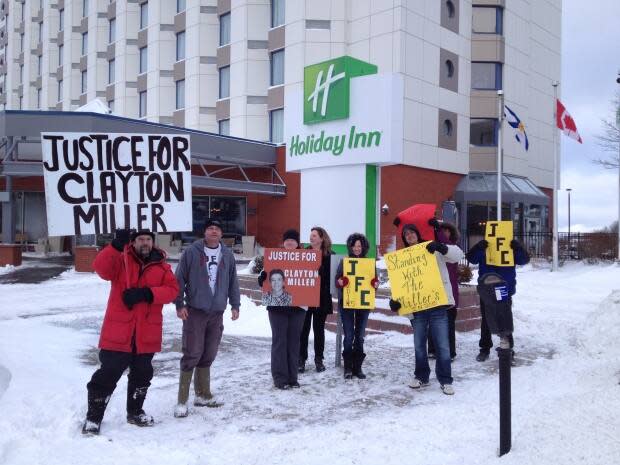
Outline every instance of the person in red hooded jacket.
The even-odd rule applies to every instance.
[[[88,394],[88,409],[82,430],[83,434],[98,434],[108,401],[124,371],[129,367],[127,395],[127,422],[139,426],[153,426],[153,418],[145,413],[142,408],[153,374],[152,359],[155,352],[161,351],[162,335],[162,307],[176,298],[179,288],[174,274],[165,260],[165,252],[153,246],[154,233],[144,229],[130,235],[130,230],[118,230],[115,239],[98,254],[93,263],[96,272],[102,279],[112,282],[99,342],[101,366],[93,375],[87,386]]]

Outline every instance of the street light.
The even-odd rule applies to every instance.
[[[570,242],[571,226],[571,193],[572,189],[570,188],[566,188],[565,190],[567,191],[568,195],[568,232],[569,240]]]
[[[572,190],[573,189],[569,188],[564,189],[567,191],[568,195],[568,245],[567,250],[569,259],[572,258],[572,252],[571,231],[571,192]]]

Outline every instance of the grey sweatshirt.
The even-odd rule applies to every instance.
[[[221,243],[221,254],[215,286],[215,296],[211,290],[209,284],[209,278],[204,249],[205,241],[201,239],[194,242],[182,255],[175,274],[180,288],[179,294],[175,302],[177,308],[187,306],[209,312],[223,313],[229,300],[231,307],[239,310],[240,304],[240,294],[237,276],[235,259],[231,250]]]

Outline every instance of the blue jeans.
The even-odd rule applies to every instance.
[[[363,345],[366,327],[369,315],[369,310],[362,310],[344,309],[339,306],[339,311],[342,323],[344,336],[343,348],[345,352],[350,352],[354,350],[357,352],[363,353]]]
[[[449,343],[448,318],[447,307],[432,309],[414,313],[414,319],[410,321],[414,331],[415,361],[415,369],[414,373],[416,378],[423,382],[429,382],[430,370],[428,360],[427,343],[429,328],[435,345],[436,353],[436,363],[435,368],[436,376],[440,384],[452,384],[453,380],[451,373],[451,363]]]

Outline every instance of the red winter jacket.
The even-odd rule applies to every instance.
[[[132,338],[134,334],[137,353],[152,353],[161,351],[162,335],[162,305],[172,302],[178,294],[179,290],[176,278],[169,265],[165,261],[165,253],[157,248],[153,249],[152,256],[153,260],[145,265],[140,261],[131,245],[127,245],[122,253],[108,244],[96,257],[93,263],[94,269],[102,279],[111,281],[111,288],[100,337],[99,348],[113,351],[132,352]],[[133,306],[131,310],[123,303],[122,296],[124,290],[131,287],[149,287],[153,295],[153,303],[141,302]]]

